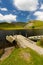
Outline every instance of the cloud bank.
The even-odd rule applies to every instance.
[[[5,21],[9,23],[13,21],[16,21],[16,17],[18,17],[16,15],[8,14],[9,15],[4,15],[0,14],[0,21],[3,21],[1,22]]]
[[[13,0],[13,4],[20,10],[25,11],[36,11],[34,10],[38,9],[38,4],[39,6],[38,0]]]
[[[38,11],[33,14],[37,17],[36,20],[42,20],[43,22],[43,12],[42,11]]]

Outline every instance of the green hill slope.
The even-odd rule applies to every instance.
[[[34,20],[27,22],[27,23],[25,27],[26,28],[30,28],[30,29],[34,27],[36,29],[43,29],[43,21],[35,20]]]
[[[21,22],[9,23],[3,22],[5,23],[0,23],[0,29],[3,30],[8,30],[19,29],[23,29],[23,27],[27,24],[22,22]]]

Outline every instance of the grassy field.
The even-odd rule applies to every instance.
[[[5,60],[1,62],[0,60],[0,65],[43,65],[43,56],[38,55],[36,52],[28,48],[24,49],[20,48],[19,49],[18,48],[14,49],[14,50],[10,56]]]

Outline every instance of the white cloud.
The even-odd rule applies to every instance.
[[[41,9],[43,9],[43,3],[40,8]]]
[[[38,4],[38,0],[13,0],[13,4],[20,10],[27,11],[34,11],[38,8],[39,2]]]
[[[33,14],[38,17],[35,19],[37,20],[42,20],[43,22],[43,12],[39,11],[38,11]]]
[[[9,22],[16,21],[16,17],[18,17],[16,15],[8,14],[9,15],[4,15],[0,14],[0,21],[5,21],[11,23]]]
[[[0,8],[1,11],[7,11],[7,8]]]

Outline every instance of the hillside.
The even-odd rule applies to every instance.
[[[27,22],[26,26],[24,27],[30,29],[34,27],[36,29],[43,29],[43,21],[36,20],[32,20],[32,21]]]
[[[33,29],[31,28],[38,29],[43,29],[43,21],[35,20],[31,20],[33,21],[25,22],[18,22],[6,23],[7,22],[0,23],[0,30],[9,30],[22,29]]]
[[[17,22],[13,23],[15,22],[10,23],[2,22],[4,23],[0,23],[0,29],[3,30],[10,30],[19,29],[23,29],[26,24],[26,23],[21,22]]]

